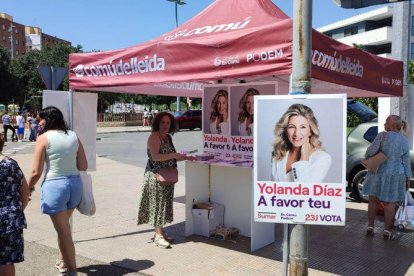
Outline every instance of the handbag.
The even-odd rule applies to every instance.
[[[413,200],[410,192],[408,191],[407,190],[404,203],[398,207],[395,217],[394,224],[399,230],[414,230],[414,206],[408,204],[413,201]]]
[[[383,134],[381,140],[379,151],[374,155],[361,161],[361,163],[364,167],[368,169],[368,172],[375,173],[377,172],[381,164],[388,158],[382,151],[383,143],[385,136],[385,134]]]
[[[81,179],[82,187],[82,195],[81,200],[78,206],[77,205],[77,210],[82,214],[88,216],[92,216],[95,214],[96,210],[92,187],[92,179],[90,174],[85,171],[80,171],[79,174]]]
[[[177,168],[161,168],[163,169],[158,169],[155,175],[156,177],[157,182],[162,186],[173,185],[177,183],[178,181],[178,172]]]

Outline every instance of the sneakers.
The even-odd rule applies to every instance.
[[[171,246],[169,242],[165,239],[163,235],[155,234],[154,239],[154,244],[158,247],[165,249],[170,248]]]
[[[68,271],[66,272],[62,272],[57,275],[59,276],[76,276],[78,275],[77,272],[72,272]]]

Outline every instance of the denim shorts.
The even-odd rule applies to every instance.
[[[17,130],[17,134],[24,134],[24,132],[25,128],[18,128]]]
[[[79,204],[81,199],[82,193],[82,186],[81,181],[79,175],[71,175],[69,176],[63,176],[56,178],[45,180],[42,185],[41,192],[41,210],[43,214],[53,215],[66,210],[76,208]]]

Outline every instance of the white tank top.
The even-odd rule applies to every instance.
[[[62,176],[75,175],[79,174],[77,166],[78,139],[76,135],[73,131],[68,130],[66,135],[64,131],[50,130],[43,134],[47,136],[48,142],[46,149],[46,170],[45,179],[51,179],[56,178]]]

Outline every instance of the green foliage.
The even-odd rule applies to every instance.
[[[414,84],[414,61],[412,60],[410,60],[408,64],[408,83],[410,84]]]

